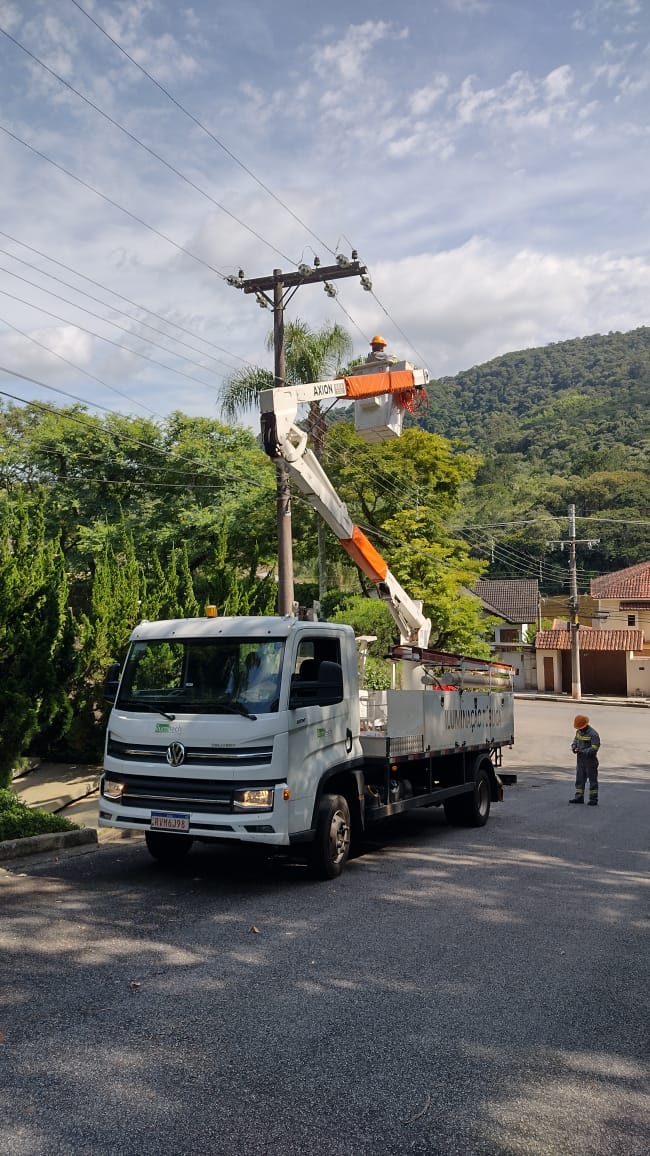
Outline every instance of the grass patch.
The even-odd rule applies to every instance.
[[[13,791],[7,788],[0,788],[0,842],[54,832],[59,832],[78,829],[78,825],[59,815],[27,807],[16,795]]]

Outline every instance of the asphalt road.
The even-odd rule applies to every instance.
[[[0,1150],[8,1156],[118,1155],[398,1156],[409,1153],[509,1156],[645,1156],[650,1146],[648,1035],[648,871],[650,711],[608,706],[588,711],[603,738],[600,807],[572,807],[572,704],[517,700],[517,748],[504,757],[504,767],[520,775],[483,830],[448,829],[439,809],[395,824],[334,883],[314,883],[300,867],[195,848],[181,870],[165,871],[151,861],[140,839],[42,861],[14,863],[0,875]]]

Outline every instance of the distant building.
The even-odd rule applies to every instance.
[[[650,561],[591,580],[590,589],[591,623],[584,623],[587,600],[581,600],[579,638],[582,693],[587,694],[608,694],[632,697],[650,697],[650,577]],[[536,639],[538,689],[559,693],[571,693],[571,641],[568,623],[556,622],[551,630],[540,631]]]
[[[535,657],[533,639],[537,626],[539,611],[539,588],[537,580],[485,580],[477,581],[469,591],[480,600],[486,613],[501,620],[494,628],[494,640],[491,644],[495,661],[506,662],[515,668],[515,689],[536,688]]]

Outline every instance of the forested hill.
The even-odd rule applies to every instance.
[[[430,382],[430,409],[420,421],[423,427],[478,451],[483,462],[465,496],[462,530],[480,556],[491,558],[488,577],[540,577],[547,593],[564,588],[563,567],[545,541],[566,537],[568,505],[576,505],[578,537],[600,539],[593,547],[580,549],[580,590],[588,590],[589,577],[650,559],[650,326],[629,332],[592,336],[508,354],[449,378]]]
[[[587,449],[606,451],[617,445],[626,447],[626,461],[648,446],[650,434],[650,326],[629,332],[585,337],[533,349],[512,352],[456,375],[430,382],[430,409],[421,423],[427,430],[465,441],[485,454],[532,452],[545,458],[550,472],[576,471],[576,448],[579,455]]]

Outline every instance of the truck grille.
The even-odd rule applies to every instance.
[[[270,764],[272,760],[273,744],[261,746],[240,748],[186,746],[183,766],[226,767],[256,767]],[[127,762],[166,764],[169,742],[162,744],[130,744],[109,737],[106,754]]]
[[[177,778],[166,778],[120,775],[120,781],[124,782],[125,788],[120,800],[120,806],[153,809],[171,809],[197,813],[229,814],[233,812],[233,795],[236,790],[253,787],[276,787],[275,781],[266,780],[252,783],[248,780],[240,782],[225,782]]]

